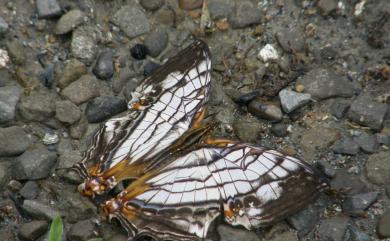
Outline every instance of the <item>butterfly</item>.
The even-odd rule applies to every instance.
[[[209,137],[216,124],[202,125],[210,93],[211,69],[210,51],[206,43],[197,39],[142,81],[132,94],[132,99],[128,105],[128,111],[121,116],[110,119],[99,129],[84,157],[75,167],[84,181],[78,188],[82,194],[94,198],[106,194],[121,184],[127,183],[123,190],[114,196],[104,200],[101,206],[109,218],[116,218],[128,232],[129,240],[135,240],[141,236],[148,236],[158,240],[200,240],[206,238],[211,223],[223,220],[234,226],[242,226],[251,230],[274,223],[301,209],[306,205],[316,199],[321,191],[327,187],[326,180],[314,167],[296,158],[268,148],[238,141]]]

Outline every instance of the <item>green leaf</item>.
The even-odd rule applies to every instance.
[[[49,234],[49,238],[48,241],[60,241],[62,237],[63,229],[63,225],[62,220],[60,216],[56,216],[52,221]]]
[[[88,240],[89,241],[102,241],[104,239],[100,238],[97,238]]]

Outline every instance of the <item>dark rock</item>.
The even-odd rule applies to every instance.
[[[334,12],[338,9],[338,2],[335,0],[319,0],[317,4],[317,8],[318,7],[321,14],[321,15],[326,16]]]
[[[250,142],[255,143],[258,138],[259,131],[260,127],[258,122],[252,121],[247,121],[239,119],[233,123],[234,133],[237,135],[239,139],[245,142]]]
[[[334,60],[337,56],[338,52],[336,51],[338,50],[331,46],[325,46],[325,47],[321,49],[319,53],[321,58],[325,60]]]
[[[82,220],[84,221],[80,221],[72,225],[67,235],[68,240],[77,241],[85,241],[90,239],[94,237],[94,224],[89,220]]]
[[[350,101],[346,100],[341,100],[338,99],[334,100],[330,106],[330,113],[334,116],[339,119],[343,118],[347,112],[350,106]]]
[[[23,46],[17,39],[13,39],[13,40],[6,43],[6,47],[9,55],[14,64],[18,65],[22,65],[25,63],[26,57],[25,50]]]
[[[141,0],[140,3],[141,5],[145,10],[154,11],[158,9],[164,4],[164,0]]]
[[[350,225],[349,228],[349,232],[352,241],[371,241],[371,237],[368,235],[364,233],[360,230],[354,225]]]
[[[96,45],[96,36],[94,28],[90,26],[81,26],[74,30],[72,34],[71,47],[71,51],[72,55],[87,65],[90,65],[92,62],[94,60],[97,48]]]
[[[235,5],[235,2],[231,0],[214,0],[208,2],[208,6],[210,15],[213,20],[223,19],[227,18],[233,13]]]
[[[97,78],[104,80],[110,79],[113,76],[114,72],[113,57],[113,53],[110,51],[105,51],[100,54],[95,65],[93,69],[93,72]]]
[[[286,137],[288,134],[287,125],[282,123],[278,123],[273,125],[272,126],[270,129],[271,133],[276,136],[279,137]]]
[[[67,124],[72,124],[76,122],[80,119],[81,115],[81,111],[80,110],[75,104],[68,100],[63,100],[65,101],[57,101],[56,104],[56,118],[60,121]]]
[[[87,130],[88,126],[88,121],[85,115],[83,113],[79,121],[71,126],[70,129],[70,136],[75,139],[81,139]]]
[[[73,166],[75,164],[82,159],[82,154],[77,150],[69,150],[67,151],[66,151],[62,154],[60,156],[58,160],[58,167],[61,168],[69,168]]]
[[[127,235],[121,234],[115,234],[115,235],[109,238],[108,241],[127,241],[128,239]]]
[[[372,154],[369,158],[366,163],[366,167],[365,167],[367,178],[373,183],[379,185],[387,184],[388,186],[390,183],[390,154],[387,150],[387,152],[380,152],[376,154]]]
[[[48,119],[54,115],[55,109],[55,96],[51,92],[40,90],[42,91],[35,91],[31,92],[29,96],[22,96],[18,106],[19,108],[19,112],[24,119],[32,121],[43,121]]]
[[[350,214],[355,215],[360,215],[370,206],[376,201],[378,196],[378,192],[367,192],[369,193],[354,194],[356,195],[349,196],[345,199],[342,206],[344,211]]]
[[[85,74],[86,74],[88,70],[87,69],[85,65],[83,63],[76,59],[69,59],[65,64],[65,66],[60,77],[58,81],[58,85],[60,88],[64,88],[68,86],[71,83],[75,81]]]
[[[79,79],[68,86],[62,90],[62,95],[64,96],[74,103],[78,105],[88,101],[89,100],[99,95],[99,88],[100,90],[99,84],[97,80],[94,76],[90,75],[84,75]]]
[[[17,180],[34,180],[46,178],[49,176],[51,170],[56,163],[57,156],[54,152],[50,152],[43,146],[39,145],[34,148],[29,149],[21,155],[17,157],[13,164],[13,168],[12,170],[13,174],[13,178]]]
[[[8,170],[10,165],[9,165],[6,163],[0,162],[0,186],[2,187],[6,186],[7,182],[9,182],[10,178],[11,178],[10,175],[9,170]],[[1,187],[0,190],[2,189]]]
[[[252,2],[248,1],[237,1],[235,10],[228,20],[231,22],[233,28],[243,28],[249,26],[253,24],[257,24],[261,23],[262,15],[262,11],[253,4]]]
[[[297,84],[303,85],[305,92],[310,93],[313,98],[319,99],[323,99],[335,97],[350,97],[354,95],[356,91],[356,89],[352,82],[349,81],[346,76],[337,75],[332,71],[322,68],[315,68],[302,76],[298,77]]]
[[[8,122],[13,120],[15,116],[15,113],[16,105],[19,101],[20,95],[21,90],[19,86],[7,86],[3,87],[0,87],[0,124]]]
[[[146,33],[150,31],[150,26],[149,22],[144,13],[144,11],[134,4],[130,5],[126,5],[124,6],[116,12],[112,20],[114,24],[118,26],[129,38],[133,38]]]
[[[61,17],[57,23],[55,28],[54,31],[56,34],[66,34],[72,31],[84,21],[85,14],[80,10],[79,9],[75,9],[68,12]]]
[[[272,238],[266,240],[273,241],[287,241],[285,240],[294,241],[298,241],[298,240],[297,236],[295,232],[291,230],[288,230],[283,232],[275,234],[274,234]]]
[[[375,136],[366,132],[361,132],[361,133],[353,138],[353,139],[360,147],[364,152],[369,153],[374,153],[378,150],[379,146],[379,144]]]
[[[85,111],[86,116],[89,122],[92,123],[100,122],[126,110],[127,108],[127,102],[122,99],[117,97],[109,96],[101,96],[103,97],[98,97],[93,100],[90,102],[88,104]]]
[[[376,133],[375,136],[376,139],[379,144],[388,145],[390,145],[390,136],[387,135],[383,133]]]
[[[52,88],[54,82],[55,76],[54,69],[54,65],[52,64],[47,64],[41,73],[40,72],[39,78],[44,86],[50,89]]]
[[[390,238],[390,228],[389,230],[390,224],[390,210],[387,210],[380,218],[378,222],[377,229],[378,236],[382,238]]]
[[[160,65],[156,63],[152,62],[147,62],[145,66],[144,67],[144,76],[147,77],[151,75],[156,69],[160,67]]]
[[[66,196],[66,202],[62,203],[61,204],[60,208],[62,209],[60,210],[67,210],[66,216],[68,221],[71,223],[74,223],[78,221],[96,217],[98,209],[96,207],[88,198],[84,197],[77,192],[75,192],[72,190],[63,190],[63,195]]]
[[[299,52],[304,50],[305,40],[303,31],[295,27],[291,27],[287,28],[277,32],[276,35],[277,40],[283,49],[284,51],[288,52],[297,51]]]
[[[55,208],[42,203],[38,201],[30,200],[24,200],[23,203],[22,208],[25,213],[36,219],[44,219],[50,221],[56,217],[61,215],[61,213]]]
[[[343,138],[343,139],[336,141],[332,147],[333,152],[339,154],[356,155],[359,151],[359,146],[353,139],[349,138]]]
[[[287,222],[295,229],[298,231],[298,236],[300,237],[304,236],[314,229],[314,228],[318,223],[320,219],[320,212],[319,208],[315,205],[314,204],[310,204],[304,209],[292,215],[287,218]]]
[[[140,60],[145,59],[147,54],[148,54],[148,50],[146,46],[142,44],[137,44],[131,48],[130,51],[132,57],[138,60]]]
[[[44,234],[47,230],[49,225],[47,221],[41,220],[43,221],[35,220],[30,222],[22,224],[19,226],[18,233],[19,237],[23,240],[35,240]]]
[[[255,91],[240,95],[237,97],[233,97],[234,102],[235,102],[240,105],[247,105],[253,100],[257,97],[259,96],[259,91]]]
[[[367,126],[375,130],[379,130],[382,129],[383,121],[386,114],[388,110],[388,106],[386,104],[373,101],[370,96],[366,94],[362,94],[355,99],[352,103],[350,108],[348,112],[348,118],[353,121],[357,123],[362,125]]]
[[[290,113],[298,108],[303,106],[308,103],[311,99],[311,95],[309,94],[299,93],[291,90],[285,89],[283,89],[283,90],[279,92],[279,97],[281,104],[282,108],[286,113]]]
[[[148,51],[148,54],[153,57],[157,57],[166,47],[168,43],[168,34],[164,28],[160,26],[159,26],[145,37],[144,43]]]
[[[331,164],[323,159],[322,159],[317,162],[318,169],[319,168],[326,176],[333,178],[336,174],[335,170]]]
[[[57,1],[58,0],[37,0],[36,3],[39,17],[42,18],[48,18],[57,17],[61,15],[62,13],[61,7]]]
[[[321,241],[342,241],[345,234],[348,226],[349,220],[347,217],[339,216],[334,216],[336,217],[327,218],[322,221],[318,229],[318,235]]]
[[[9,226],[11,225],[6,225],[5,227],[1,227],[0,230],[0,240],[9,241],[19,241],[19,238],[17,239],[14,234],[14,230]]]
[[[3,156],[12,156],[21,154],[26,151],[30,143],[30,139],[29,138],[21,127],[15,126],[11,126],[13,127],[4,128],[0,128],[0,157]]]
[[[252,241],[258,241],[259,239],[255,233],[243,229],[235,228],[231,226],[225,225],[220,225],[216,228],[220,236],[220,240],[223,241],[235,241],[239,240]]]
[[[356,194],[361,193],[366,191],[366,184],[361,180],[359,176],[352,174],[348,173],[348,170],[344,169],[336,169],[336,174],[332,180],[330,182],[331,189],[343,191],[348,191],[349,194]]]
[[[36,198],[39,194],[40,190],[38,184],[34,181],[29,181],[25,183],[23,187],[19,192],[23,198],[28,199],[32,200]]]
[[[9,26],[7,22],[0,16],[0,37],[1,37],[7,33],[9,28]]]
[[[201,8],[203,3],[203,0],[179,0],[179,7],[184,10],[193,10],[199,8]]]
[[[280,108],[276,105],[271,103],[265,102],[261,100],[256,98],[249,103],[248,110],[251,114],[259,118],[276,122],[281,120],[283,116],[283,114]]]

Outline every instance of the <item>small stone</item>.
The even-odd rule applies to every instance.
[[[11,126],[13,127],[4,128],[0,128],[0,157],[3,156],[12,156],[19,155],[26,151],[30,143],[30,139],[29,138],[22,128],[17,126]]]
[[[20,225],[18,229],[18,236],[23,240],[35,240],[44,234],[47,230],[49,225],[47,221],[42,220],[42,221],[37,220],[33,220],[33,221],[26,223]]]
[[[390,183],[390,153],[388,152],[380,152],[376,154],[372,154],[368,159],[365,168],[367,177],[372,183],[380,185],[386,184],[389,185]]]
[[[379,236],[379,237],[384,238],[390,238],[390,228],[389,230],[390,224],[390,210],[387,210],[380,218],[378,222],[377,228],[377,232]]]
[[[72,34],[71,45],[71,51],[72,55],[87,65],[90,65],[94,59],[97,48],[96,45],[96,37],[94,32],[94,28],[90,26],[82,26],[74,30]]]
[[[66,197],[66,201],[65,203],[61,203],[61,210],[67,210],[66,217],[68,222],[73,223],[83,220],[95,217],[96,218],[97,213],[97,209],[95,205],[88,199],[84,197],[78,193],[68,189],[69,190],[63,190],[62,194]]]
[[[163,8],[161,10],[157,11],[155,18],[155,21],[160,24],[169,25],[167,26],[172,26],[175,24],[176,18],[176,11],[172,10],[174,9],[169,9]]]
[[[75,9],[68,12],[61,17],[57,23],[54,31],[55,33],[60,35],[62,34],[66,34],[72,31],[84,21],[85,14],[80,10],[79,9]]]
[[[336,129],[330,128],[325,128],[320,126],[316,126],[304,132],[301,138],[301,142],[300,143],[304,152],[304,154],[306,158],[304,159],[312,159],[315,153],[319,150],[325,149],[326,148],[333,144],[337,139],[339,135],[339,133]]]
[[[310,94],[298,93],[294,91],[286,89],[283,89],[283,90],[279,92],[279,97],[281,104],[282,108],[286,113],[290,113],[298,108],[303,106],[308,103],[311,99],[311,95]]]
[[[8,51],[8,53],[13,63],[14,63],[17,65],[22,65],[25,63],[26,57],[25,50],[23,46],[17,39],[13,39],[13,40],[6,43],[6,47]]]
[[[333,178],[336,174],[335,170],[332,165],[328,162],[322,159],[317,162],[317,164],[318,168],[327,176]]]
[[[76,81],[71,83],[71,84],[62,90],[62,95],[64,96],[74,103],[78,105],[79,105],[99,95],[99,88],[100,90],[99,84],[97,80],[94,76],[90,75],[84,75]]]
[[[163,5],[164,1],[162,0],[141,0],[140,3],[141,5],[145,10],[154,11],[158,9]]]
[[[19,86],[7,86],[3,87],[0,87],[0,124],[5,123],[11,121],[15,118],[15,113],[16,105],[18,102],[20,97],[21,89]]]
[[[261,99],[254,99],[249,103],[248,110],[251,114],[259,118],[263,119],[277,122],[281,120],[283,116],[283,114],[280,108],[274,104],[265,102],[260,100]]]
[[[34,200],[24,200],[23,202],[22,209],[29,215],[34,218],[39,219],[44,219],[50,221],[56,217],[61,215],[61,213],[55,208]]]
[[[389,146],[390,144],[390,136],[387,135],[383,133],[376,133],[375,136],[376,139],[379,144],[385,145]]]
[[[208,7],[210,14],[211,18],[214,20],[222,19],[226,19],[232,14],[234,10],[235,2],[231,0],[214,0],[208,2]]]
[[[259,52],[258,57],[260,59],[264,62],[268,62],[270,60],[277,60],[279,57],[279,55],[277,51],[274,47],[274,46],[270,44],[266,44]]]
[[[112,96],[101,96],[103,97],[98,97],[93,100],[94,101],[89,102],[86,108],[85,113],[87,118],[90,123],[95,123],[100,122],[109,118],[126,110],[127,109],[127,105],[126,101],[120,98]]]
[[[23,198],[33,200],[31,199],[35,199],[38,196],[40,191],[39,188],[38,184],[34,181],[27,181],[19,192]]]
[[[201,8],[203,3],[203,0],[178,0],[179,4],[179,7],[184,10],[193,10],[199,8]]]
[[[54,65],[50,63],[45,66],[45,67],[41,72],[39,75],[39,78],[44,86],[50,89],[52,88],[54,81],[55,76],[54,69]]]
[[[231,226],[225,225],[222,224],[217,227],[217,230],[220,236],[220,241],[235,241],[239,240],[252,241],[259,241],[259,237],[253,232],[248,231],[243,229],[235,228]]]
[[[153,62],[147,62],[144,67],[144,76],[147,77],[151,75],[155,70],[161,66],[161,65],[158,64]]]
[[[353,138],[355,142],[359,145],[362,150],[367,153],[375,153],[378,149],[379,148],[379,144],[375,136],[366,132],[361,132],[360,134]]]
[[[88,121],[84,114],[83,113],[79,121],[71,126],[70,129],[70,136],[74,139],[81,139],[87,130],[88,126]]]
[[[80,110],[75,104],[68,100],[65,100],[61,101],[57,101],[56,104],[56,118],[60,121],[67,124],[72,124],[76,122],[80,119],[81,115],[81,111]]]
[[[336,217],[327,218],[322,221],[318,229],[318,235],[320,239],[320,240],[327,241],[342,241],[348,227],[349,220],[347,217],[339,216],[334,216]]]
[[[58,167],[61,168],[71,168],[71,167],[82,159],[82,154],[77,150],[70,150],[66,151],[62,154],[60,156],[58,160]]]
[[[137,44],[131,48],[130,51],[132,57],[138,60],[141,60],[146,58],[146,56],[148,53],[149,52],[146,46],[142,44]]]
[[[144,43],[146,47],[148,50],[148,54],[153,57],[157,57],[166,47],[168,43],[168,35],[166,31],[162,26],[158,27],[153,31],[148,34],[145,38]]]
[[[6,67],[10,62],[10,58],[7,51],[8,50],[0,49],[0,69],[2,69]],[[0,87],[3,87],[5,84],[2,79],[0,82]]]
[[[113,76],[114,72],[113,57],[113,53],[110,51],[104,51],[106,52],[102,52],[97,59],[97,60],[92,72],[94,73],[97,78],[104,80],[110,79]]]
[[[297,28],[295,27],[290,27],[277,32],[276,37],[281,47],[287,52],[293,52],[291,51],[298,52],[303,51],[304,49],[305,42],[304,37],[304,33]]]
[[[88,240],[94,237],[94,224],[89,220],[82,220],[84,221],[80,221],[72,225],[68,233],[67,234],[67,238],[68,240],[77,241],[83,241]]]
[[[370,206],[376,201],[378,196],[378,192],[369,192],[367,193],[362,193],[349,196],[345,199],[342,206],[344,211],[350,214],[355,215],[360,215]]]
[[[366,184],[361,180],[360,176],[358,176],[354,174],[349,173],[347,169],[336,169],[336,174],[332,179],[330,182],[331,189],[344,191],[347,190],[350,195],[361,193],[366,191]]]
[[[115,235],[109,238],[108,241],[127,241],[128,239],[127,235],[121,234],[115,234]]]
[[[233,28],[243,28],[254,24],[258,24],[261,23],[262,15],[262,14],[261,10],[254,5],[251,1],[245,1],[237,1],[235,10],[228,20],[231,22]]]
[[[321,15],[326,16],[334,12],[338,9],[338,4],[336,0],[319,0],[317,4],[317,8],[318,7],[321,14]]]
[[[386,104],[373,101],[369,95],[363,94],[355,99],[352,103],[350,108],[348,112],[348,118],[353,121],[357,123],[362,125],[367,126],[375,130],[379,130],[382,129],[384,118],[388,111],[388,107]]]
[[[150,31],[150,26],[149,22],[144,13],[144,11],[134,4],[130,5],[126,5],[124,6],[116,12],[112,20],[114,24],[118,26],[129,38],[133,38],[146,33]]]
[[[9,28],[9,26],[7,22],[0,16],[0,37],[1,37],[7,33]]]
[[[333,152],[338,154],[355,155],[359,152],[359,145],[351,138],[343,138],[343,139],[336,141],[332,147]]]
[[[85,75],[88,71],[86,67],[83,63],[76,59],[69,59],[65,64],[65,66],[60,77],[58,81],[58,85],[61,89],[64,88],[81,77],[81,76]]]
[[[315,68],[302,76],[298,77],[297,82],[298,84],[302,84],[304,87],[306,92],[311,94],[313,98],[320,99],[320,100],[328,98],[337,97],[350,97],[354,95],[356,91],[354,85],[348,80],[346,76],[337,75],[332,71],[322,68]]]
[[[364,233],[360,230],[354,225],[350,225],[349,227],[349,231],[351,238],[352,241],[371,241],[371,237],[365,233]]]
[[[14,234],[14,229],[8,225],[4,226],[6,227],[1,227],[0,230],[0,240],[13,241],[19,241],[19,238],[16,238]]]
[[[9,169],[9,165],[4,162],[5,163],[1,162],[0,163],[0,184],[2,187],[6,185],[9,181],[11,177],[10,176],[8,169]]]
[[[19,106],[19,112],[24,119],[31,121],[44,121],[50,118],[54,115],[55,109],[55,96],[50,92],[43,90],[38,91],[34,91],[27,96],[22,96],[19,103],[18,108]]]
[[[47,148],[50,148],[50,144],[51,145],[57,144],[59,141],[59,137],[57,133],[53,132],[46,132],[43,138],[42,139],[43,144],[48,145],[49,147]]]
[[[258,139],[258,135],[259,125],[257,122],[253,121],[247,121],[238,119],[233,123],[233,127],[236,135],[237,135],[239,139],[245,142],[250,142],[254,143]]]
[[[48,18],[57,17],[61,15],[62,13],[61,7],[57,1],[58,0],[37,0],[36,3],[39,17],[42,18]]]
[[[298,238],[296,233],[292,231],[288,230],[287,231],[280,233],[275,234],[271,239],[268,240],[273,241],[287,241],[285,240],[292,241],[298,241]]]
[[[318,207],[317,207],[313,204],[309,204],[306,208],[292,215],[287,218],[287,222],[295,229],[297,230],[300,237],[304,236],[314,229],[314,228],[318,223],[320,219],[320,211]]]
[[[350,106],[350,101],[346,100],[341,100],[337,99],[332,102],[332,103],[329,110],[332,115],[339,119],[343,118],[347,112]]]
[[[281,123],[278,123],[271,126],[270,130],[272,133],[274,135],[278,137],[286,137],[289,133],[287,129],[289,127],[285,124]]]

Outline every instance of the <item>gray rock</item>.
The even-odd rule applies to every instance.
[[[212,0],[214,1],[209,1],[208,4],[209,12],[212,19],[215,20],[227,18],[233,13],[235,6],[235,2],[231,0]]]
[[[390,238],[390,228],[389,230],[390,224],[390,210],[387,210],[380,218],[378,222],[377,231],[379,237],[384,238]]]
[[[278,137],[286,137],[288,134],[288,129],[287,131],[288,126],[285,124],[282,123],[278,123],[271,126],[270,130],[272,133],[274,135]]]
[[[319,0],[317,4],[317,6],[320,12],[323,16],[326,16],[334,12],[338,9],[338,2],[335,0]]]
[[[237,119],[233,124],[234,132],[238,137],[241,140],[245,142],[250,142],[255,143],[258,138],[260,127],[259,123],[258,123],[254,121],[248,121],[240,119]]]
[[[112,20],[115,25],[119,26],[122,31],[130,38],[133,38],[146,33],[150,31],[150,26],[149,22],[144,13],[142,9],[140,9],[137,5],[134,4],[130,5],[126,5],[124,6],[116,12]]]
[[[81,139],[87,130],[88,126],[88,121],[85,115],[83,114],[78,122],[74,124],[70,127],[70,136],[75,139]]]
[[[64,96],[74,103],[78,105],[88,101],[89,100],[99,95],[99,84],[97,80],[94,76],[90,75],[84,75],[76,81],[71,83],[71,84],[62,90],[62,95]]]
[[[320,159],[317,163],[318,168],[327,176],[330,177],[334,177],[336,173],[334,167],[328,162],[323,159]]]
[[[0,124],[5,123],[14,119],[15,115],[16,104],[18,103],[20,96],[20,94],[21,90],[19,86],[7,86],[3,87],[0,87]]]
[[[76,59],[69,59],[65,64],[64,68],[58,81],[58,85],[60,88],[64,88],[81,77],[81,76],[85,75],[88,71],[86,67],[83,63]]]
[[[271,103],[265,102],[260,99],[254,99],[249,103],[248,110],[251,114],[259,118],[276,122],[281,120],[283,116],[283,114],[279,106],[276,105]]]
[[[72,225],[67,235],[68,240],[77,241],[83,241],[88,240],[94,237],[94,224],[89,220],[82,220],[84,221],[80,221]]]
[[[1,187],[5,187],[6,185],[9,181],[11,177],[10,176],[9,169],[9,165],[4,162],[0,162],[0,190],[4,189]]]
[[[93,69],[93,72],[97,78],[104,80],[110,79],[113,76],[114,72],[113,57],[113,53],[110,51],[105,51],[101,53],[97,59],[97,61]]]
[[[336,174],[332,180],[330,181],[330,185],[332,189],[337,190],[347,190],[350,195],[366,192],[366,188],[367,188],[366,184],[362,181],[360,177],[354,174],[352,174],[348,173],[348,170],[344,169],[336,169]]]
[[[76,150],[70,150],[66,151],[62,154],[60,156],[58,160],[58,167],[61,168],[68,168],[72,167],[75,163],[79,162],[82,158],[80,151]]]
[[[14,39],[6,43],[6,47],[8,51],[8,55],[9,55],[13,63],[17,65],[22,65],[25,63],[26,59],[26,52],[23,46],[18,40],[14,38]]]
[[[148,54],[153,57],[157,57],[166,47],[168,43],[168,35],[164,27],[159,26],[161,27],[158,27],[147,35],[144,42],[145,45],[149,51]]]
[[[231,23],[233,28],[243,28],[249,26],[253,24],[257,24],[261,23],[262,15],[262,11],[250,1],[237,1],[235,11],[230,15],[229,20]]]
[[[25,198],[25,199],[29,199],[32,200],[36,198],[39,194],[40,190],[38,184],[34,181],[27,181],[19,192],[21,196]]]
[[[316,126],[304,132],[301,138],[301,142],[300,143],[302,147],[303,152],[305,159],[309,160],[313,158],[315,153],[319,150],[325,149],[326,148],[333,144],[337,139],[339,135],[339,133],[336,129],[330,128],[325,128],[320,126]]]
[[[379,146],[379,144],[375,136],[366,132],[361,132],[361,133],[353,138],[353,139],[360,147],[364,152],[369,153],[374,153],[378,150]]]
[[[72,34],[71,47],[71,51],[72,55],[87,65],[90,65],[92,62],[94,60],[97,48],[96,45],[96,37],[94,32],[94,28],[89,26],[82,26],[74,30]]]
[[[276,35],[277,40],[284,51],[289,52],[293,51],[297,51],[299,52],[304,50],[305,42],[303,30],[301,30],[296,27],[288,27],[290,28],[282,29],[283,30],[277,32]]]
[[[350,106],[350,102],[349,100],[345,100],[335,99],[330,106],[330,108],[329,110],[332,115],[339,119],[343,118],[347,112]]]
[[[296,233],[290,230],[287,230],[287,231],[280,233],[275,234],[271,239],[268,240],[273,241],[287,241],[285,240],[294,241],[298,241],[298,238]]]
[[[75,9],[68,12],[61,17],[58,21],[54,30],[55,34],[64,34],[68,33],[72,31],[84,21],[85,14],[80,10],[79,9]]]
[[[332,147],[333,152],[339,154],[356,155],[359,151],[359,145],[351,138],[343,138],[343,139],[336,141]]]
[[[78,121],[81,117],[81,112],[80,110],[75,104],[68,100],[64,100],[62,101],[57,101],[56,104],[56,118],[60,121],[67,124],[72,124]]]
[[[30,139],[29,138],[22,128],[17,126],[11,126],[13,127],[4,128],[0,128],[0,157],[3,156],[13,156],[21,154],[26,151],[30,143]]]
[[[298,212],[287,218],[287,222],[295,229],[298,231],[298,237],[302,237],[309,233],[318,223],[320,219],[320,211],[318,207],[313,204],[310,204],[304,209]]]
[[[380,153],[373,154],[370,156],[366,163],[366,167],[365,168],[367,177],[372,183],[380,185],[386,184],[389,185],[390,183],[390,153],[388,152],[378,152]]]
[[[282,108],[286,113],[290,113],[298,108],[303,106],[308,103],[311,99],[311,95],[310,94],[300,93],[287,89],[283,89],[283,90],[279,92],[279,97],[281,104]]]
[[[243,229],[235,228],[231,226],[225,225],[220,225],[216,228],[220,236],[220,240],[223,241],[235,241],[239,240],[252,241],[259,241],[259,237],[253,232],[248,231]]]
[[[9,226],[11,225],[6,225],[5,227],[1,227],[0,230],[0,240],[13,241],[19,241],[19,238],[16,238],[14,234],[14,231],[12,227]]]
[[[49,18],[56,17],[60,16],[62,12],[59,3],[56,1],[58,0],[37,0],[36,3],[39,17],[42,18]]]
[[[43,220],[33,220],[33,221],[26,223],[20,225],[18,229],[18,236],[23,240],[35,240],[44,234],[47,230],[49,225],[47,221]]]
[[[297,84],[300,84],[304,86],[306,92],[311,94],[313,98],[319,99],[323,99],[335,97],[350,97],[354,95],[356,91],[354,85],[348,80],[346,76],[337,75],[332,71],[328,69],[320,68],[315,68],[302,76],[298,77]]]
[[[0,37],[1,37],[6,34],[9,28],[9,26],[7,22],[0,16]]]
[[[87,118],[90,123],[95,123],[100,122],[126,110],[127,109],[127,105],[126,101],[120,98],[112,96],[102,96],[96,98],[90,102],[88,104],[86,108],[85,113]]]
[[[349,220],[347,217],[339,216],[334,216],[336,217],[327,218],[322,221],[318,229],[318,235],[321,241],[342,241],[345,234],[348,226]]]
[[[350,108],[348,112],[348,118],[353,121],[357,123],[362,125],[367,126],[375,130],[379,130],[382,129],[384,118],[388,110],[388,106],[386,104],[373,101],[370,96],[366,94],[362,94],[355,99],[352,103]]]
[[[349,228],[349,232],[352,241],[371,241],[371,237],[368,235],[364,233],[360,230],[354,225],[350,225]]]
[[[35,91],[31,92],[28,96],[23,95],[20,101],[18,106],[19,112],[24,119],[31,121],[44,121],[48,119],[54,115],[55,109],[55,96],[51,92],[40,90],[42,91]]]
[[[126,100],[129,101],[130,101],[132,97],[131,96],[132,93],[138,85],[138,83],[137,79],[133,78],[132,78],[125,82],[123,89],[123,94]]]
[[[140,3],[141,6],[146,10],[153,11],[157,10],[164,4],[164,0],[141,0]]]
[[[62,203],[61,204],[60,208],[62,209],[60,210],[67,210],[67,219],[70,223],[74,223],[78,221],[96,217],[97,213],[96,211],[98,210],[94,204],[87,198],[81,195],[78,192],[74,192],[74,190],[66,190],[66,189],[62,191],[62,194],[67,197],[66,202]]]
[[[50,221],[56,217],[61,215],[60,211],[59,211],[54,207],[49,206],[38,201],[32,200],[24,200],[23,202],[22,209],[29,215],[34,218],[39,219],[44,219]]]
[[[369,192],[367,193],[362,193],[349,196],[345,199],[342,206],[345,213],[346,212],[352,215],[362,215],[363,212],[376,201],[379,193],[377,192]]]
[[[376,139],[379,144],[388,145],[390,145],[390,136],[387,135],[383,133],[376,133],[375,136]]]
[[[12,175],[14,179],[19,180],[34,180],[46,178],[49,176],[51,170],[56,163],[57,158],[56,153],[48,151],[45,146],[38,145],[33,148],[29,149],[21,155],[17,157],[13,164]]]

